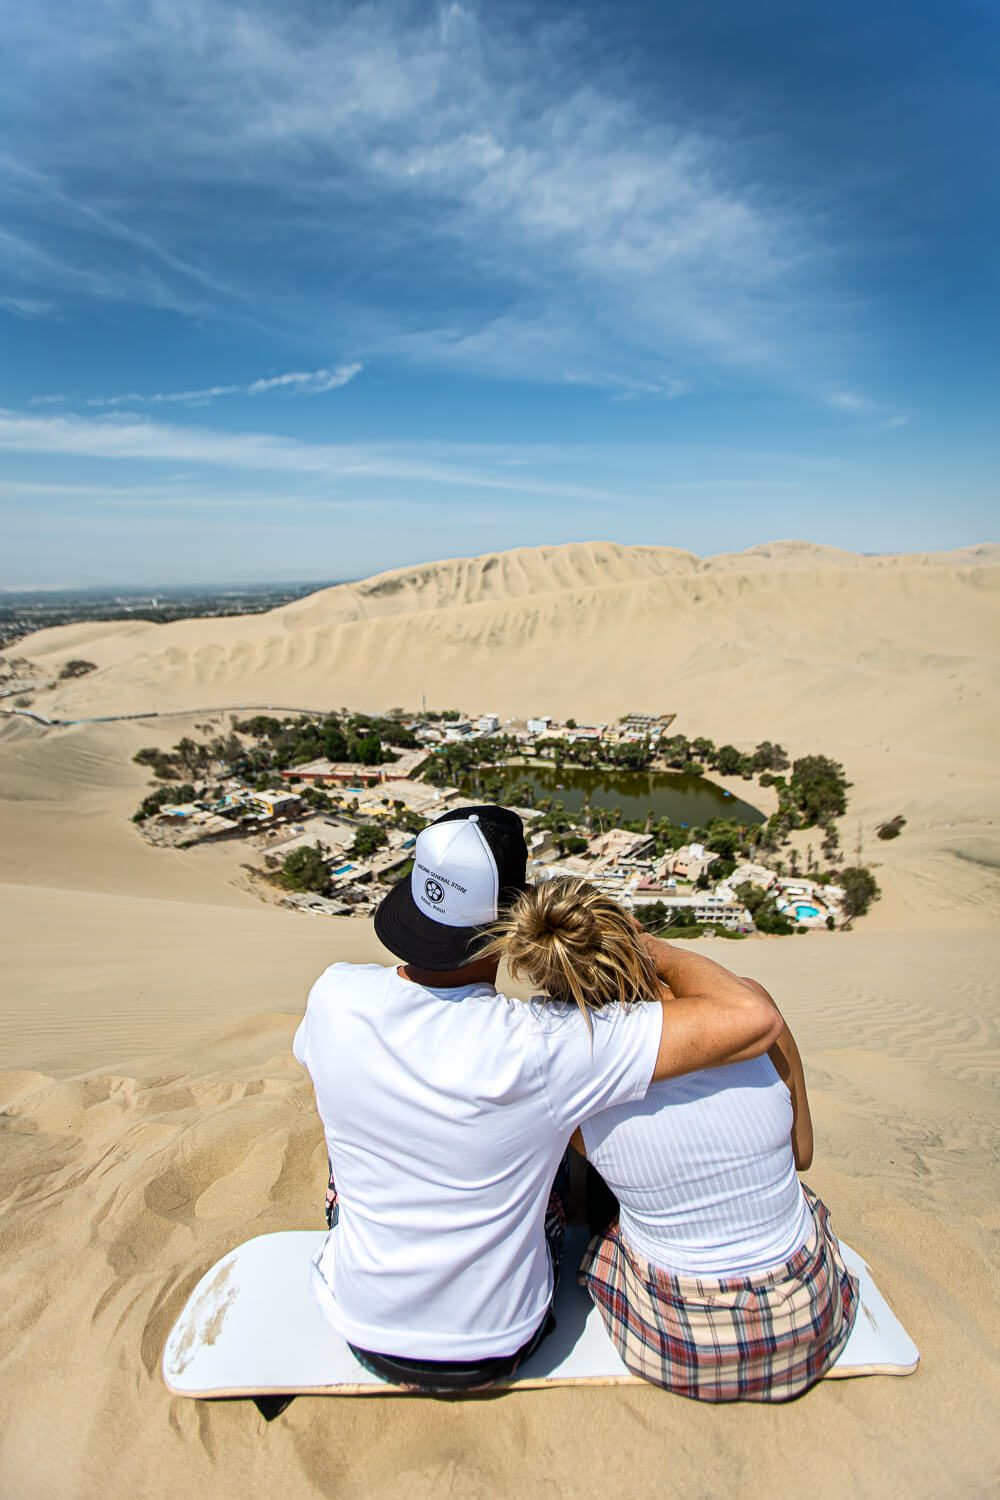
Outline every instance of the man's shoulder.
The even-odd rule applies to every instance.
[[[383,982],[388,970],[387,966],[376,964],[360,964],[345,962],[337,962],[324,969],[312,986],[309,997],[310,1005],[328,996],[351,989],[368,987],[377,982]]]
[[[543,996],[536,996],[525,1004],[535,1028],[547,1035],[581,1034],[593,1040],[596,1036],[615,1028],[634,1007],[628,1007],[615,1003],[588,1011],[586,1015],[574,1001],[553,1000]]]

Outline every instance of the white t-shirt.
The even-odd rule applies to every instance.
[[[573,1130],[591,1113],[644,1096],[652,1076],[663,1026],[661,1006],[613,1007],[594,1015],[592,1037],[576,1007],[509,999],[487,984],[435,991],[402,979],[392,967],[340,963],[326,970],[313,987],[292,1050],[312,1076],[339,1197],[340,1219],[315,1261],[314,1293],[330,1323],[349,1343],[384,1354],[442,1360],[472,1360],[513,1353],[532,1335],[546,1312],[552,1293],[551,1269],[543,1232],[544,1210],[556,1170]]]
[[[621,1236],[638,1255],[677,1275],[721,1276],[759,1271],[786,1261],[804,1243],[812,1224],[797,1175],[791,1146],[792,1110],[789,1092],[766,1055],[753,1060],[693,1073],[652,1085],[642,1100],[609,1109],[586,1121],[582,1128],[588,1157],[621,1202]]]

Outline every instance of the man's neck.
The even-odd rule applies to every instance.
[[[414,965],[402,964],[397,967],[397,974],[406,981],[432,989],[464,988],[476,984],[495,985],[499,963],[492,959],[481,959],[457,969],[447,971],[422,969]]]

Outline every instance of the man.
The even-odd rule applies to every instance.
[[[315,983],[293,1045],[296,1058],[311,1072],[336,1187],[339,1221],[314,1262],[314,1292],[324,1314],[365,1365],[393,1383],[431,1391],[480,1387],[514,1371],[545,1335],[556,1277],[545,1235],[545,1215],[554,1175],[579,1123],[609,1106],[643,1098],[652,1081],[760,1055],[778,1038],[783,1022],[765,994],[708,960],[650,940],[658,974],[674,993],[665,1025],[663,1003],[605,1008],[588,1024],[576,1008],[538,1007],[496,993],[497,960],[481,955],[494,922],[525,887],[526,849],[520,818],[507,809],[484,805],[448,812],[417,837],[412,875],[395,886],[375,913],[375,932],[399,966],[334,964]]]

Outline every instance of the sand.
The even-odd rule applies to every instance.
[[[986,1496],[997,1480],[996,1164],[998,1155],[1000,774],[996,765],[998,548],[919,558],[869,559],[787,542],[706,563],[669,549],[569,546],[413,569],[317,595],[263,617],[159,626],[98,624],[39,633],[17,651],[45,666],[83,654],[100,670],[35,698],[43,712],[82,715],[166,707],[196,710],[189,719],[48,729],[0,720],[0,910],[5,1022],[0,1040],[2,1259],[0,1266],[0,1494],[7,1500],[86,1496],[576,1496],[611,1486],[627,1496],[832,1495]],[[844,845],[861,836],[886,896],[853,933],[703,945],[768,983],[791,1021],[805,1057],[818,1144],[810,1181],[831,1206],[837,1227],[864,1255],[924,1355],[916,1378],[825,1384],[788,1409],[702,1408],[650,1389],[551,1391],[464,1402],[299,1400],[270,1427],[247,1402],[200,1405],[168,1396],[157,1371],[164,1336],[193,1284],[212,1261],[252,1233],[320,1224],[324,1152],[309,1089],[288,1048],[309,982],[328,961],[378,955],[367,924],[305,916],[265,905],[240,884],[239,852],[150,850],[127,821],[146,780],[130,759],[139,745],[172,742],[215,705],[271,701],[309,706],[413,704],[422,692],[442,706],[602,717],[635,708],[677,711],[676,729],[749,745],[764,737],[841,757],[854,783]],[[901,811],[909,820],[900,840],[874,843],[874,824]]]

